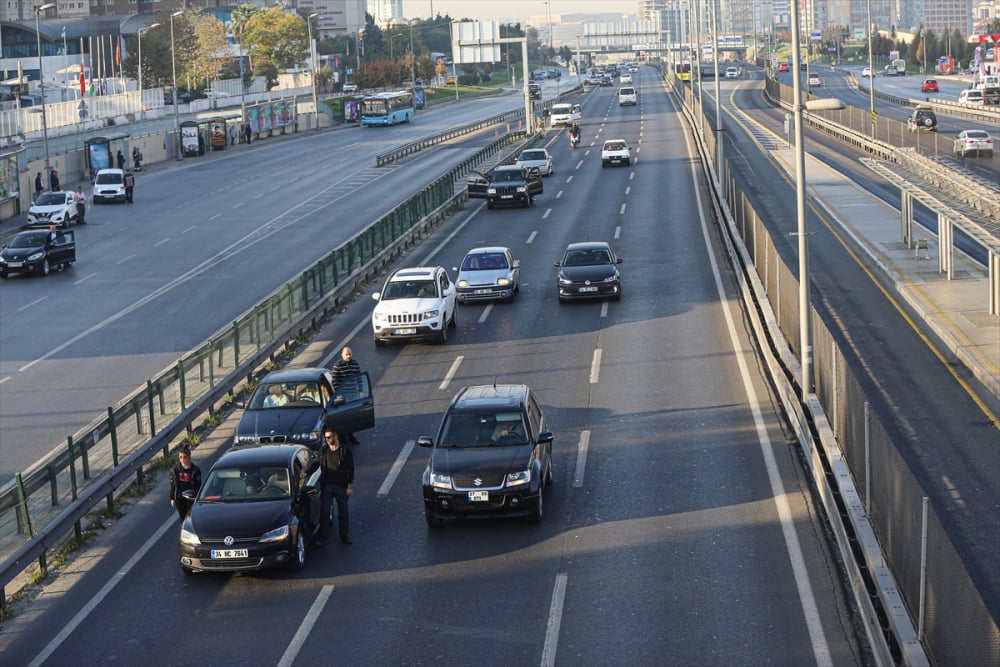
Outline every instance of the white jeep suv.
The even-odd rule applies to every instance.
[[[447,329],[456,327],[456,288],[443,267],[415,267],[398,269],[387,280],[381,292],[373,294],[373,298],[377,303],[372,314],[373,339],[376,346],[382,346],[391,340],[423,340],[428,339],[443,343],[447,341]]]

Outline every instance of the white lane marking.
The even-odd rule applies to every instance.
[[[631,180],[634,178],[635,172],[633,171],[631,171],[629,175],[629,180]]]
[[[567,177],[566,182],[567,184],[571,182],[573,178],[573,175],[571,175]]]
[[[575,169],[579,169],[583,164],[584,162],[583,160],[579,160],[575,168]]]
[[[542,217],[543,220],[547,219],[547,217],[551,214],[552,210],[551,208],[547,208]]]
[[[459,355],[454,361],[445,376],[439,387],[440,390],[446,390],[461,364],[464,359],[464,355]]]
[[[17,310],[16,312],[21,312],[42,302],[48,298],[48,296],[43,296],[35,300],[26,304]]]
[[[0,378],[0,384],[2,384],[11,379],[12,376],[7,376]]]
[[[153,244],[153,247],[158,247],[169,242],[170,238],[169,237],[164,239]]]
[[[97,275],[97,273],[91,273],[79,279],[72,284],[77,285],[78,285],[88,280],[89,280]]]
[[[91,598],[69,622],[63,626],[60,630],[38,655],[29,663],[29,667],[40,667],[76,629],[101,603],[169,529],[178,530],[178,522],[174,512],[170,512],[170,516],[114,575],[112,575],[108,582],[98,591]]]
[[[209,218],[209,220],[213,220],[219,217],[221,217],[222,214],[221,213],[217,213]]]
[[[526,242],[526,244],[531,244],[535,238],[538,232],[537,231],[532,231],[532,232],[529,236]]]
[[[556,195],[556,199],[560,199],[563,194],[563,190],[559,190]]]
[[[245,202],[242,200],[231,207],[234,209],[235,209],[239,208],[243,206]]]
[[[584,479],[585,469],[589,446],[590,430],[583,430],[580,435],[577,448],[577,456],[576,467],[574,475],[573,487],[578,488],[582,487]]]
[[[279,662],[277,667],[290,667],[294,662],[306,640],[309,636],[319,617],[326,605],[335,587],[331,583],[322,587]]]
[[[626,196],[630,194],[630,186],[627,186],[625,190],[625,194]]]
[[[384,498],[390,493],[391,489],[402,470],[412,451],[416,443],[416,440],[408,440],[393,464],[385,478],[377,493],[377,498]]]
[[[600,316],[602,318],[606,318],[608,314],[609,310],[609,301],[603,301]]]
[[[258,192],[254,197],[254,199],[260,198],[264,196],[264,193],[262,192]]]
[[[478,319],[477,323],[481,324],[486,321],[493,308],[493,304],[488,304]]]
[[[136,254],[131,254],[117,261],[117,264],[121,265],[122,264],[136,257]]]
[[[198,225],[193,225],[184,229],[184,230],[180,233],[185,234],[196,229],[197,229]]]
[[[733,318],[727,305],[731,299],[726,293],[712,246],[712,237],[700,198],[695,198],[699,213],[700,224],[723,314],[750,408],[780,522],[811,644],[818,667],[832,667],[833,662],[823,628],[815,597],[811,587],[805,561],[795,528],[795,523],[775,458],[774,450],[768,434],[760,402],[750,378],[749,367],[756,363],[748,364],[745,357],[753,354],[750,350],[741,348]],[[698,177],[695,168],[691,166],[692,179],[697,186]],[[690,139],[686,138],[689,151],[694,154]]]
[[[568,575],[564,573],[558,573],[554,585],[541,661],[541,667],[551,667],[555,666],[555,661],[564,603]]]
[[[619,224],[617,227],[616,225],[614,236],[615,240],[619,240],[621,231],[621,227]]]
[[[594,351],[591,367],[590,376],[590,384],[597,384],[599,381],[600,370],[602,355],[602,349],[597,347]]]
[[[624,215],[626,210],[627,204],[623,203],[621,205],[619,214],[622,215]]]

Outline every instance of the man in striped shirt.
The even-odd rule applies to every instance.
[[[360,373],[360,366],[357,361],[353,359],[352,348],[345,346],[342,350],[340,359],[333,364],[332,372],[334,383],[338,386],[351,376],[356,375]],[[343,435],[350,444],[358,444],[359,442],[353,433],[348,433]]]

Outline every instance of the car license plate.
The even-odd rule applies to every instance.
[[[487,502],[489,499],[489,491],[471,491],[467,493],[469,502]]]
[[[485,294],[489,294],[491,293],[491,289],[476,289],[475,291],[474,289],[474,294],[481,295]]]
[[[399,329],[395,329],[394,332],[395,335],[416,335],[416,328],[401,328]]]
[[[590,292],[596,292],[598,291],[598,287],[594,286],[590,286],[586,287],[582,287],[578,289],[581,293]]]
[[[211,550],[211,559],[223,559],[248,558],[248,549],[225,549],[223,550]]]
[[[23,262],[8,262],[7,265],[12,268],[19,268],[23,266]]]
[[[501,195],[500,199],[513,199],[513,195]]]

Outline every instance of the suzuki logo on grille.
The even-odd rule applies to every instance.
[[[234,544],[235,540],[232,536],[226,536],[223,541],[223,543],[227,546],[231,546]]]
[[[474,485],[478,487],[483,485],[483,481],[481,478],[477,478],[473,480]]]

